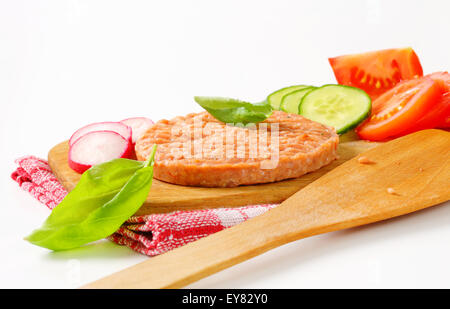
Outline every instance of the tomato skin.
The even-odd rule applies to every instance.
[[[443,94],[431,111],[429,111],[413,125],[409,129],[402,132],[398,135],[401,136],[406,135],[414,132],[427,129],[438,128],[450,128],[450,93],[445,93],[447,94]]]
[[[441,113],[442,117],[441,121],[437,124],[437,127],[446,129],[450,128],[450,92],[448,92],[443,95],[441,99],[442,111]]]
[[[357,87],[367,92],[373,100],[388,90],[392,88],[401,81],[423,76],[423,71],[418,57],[412,48],[401,48],[397,49],[391,49],[375,51],[359,54],[345,55],[328,59],[339,84]]]
[[[366,140],[379,141],[403,135],[425,128],[430,128],[431,124],[435,124],[431,127],[436,127],[438,118],[440,118],[440,113],[435,112],[431,113],[440,102],[442,95],[442,89],[439,83],[428,77],[405,81],[388,91],[373,102],[372,116],[358,127],[356,131],[359,137]]]
[[[441,116],[436,121],[435,127],[442,128],[450,128],[450,74],[447,72],[437,72],[427,75],[427,76],[439,83],[441,88],[444,93],[442,96],[438,106],[434,112]]]
[[[439,84],[442,88],[444,93],[450,92],[450,74],[447,72],[435,72],[426,76],[438,82]]]

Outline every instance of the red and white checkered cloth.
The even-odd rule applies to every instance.
[[[161,254],[237,224],[264,213],[278,205],[268,204],[266,205],[257,205],[234,208],[221,208],[190,211],[178,211],[170,213],[141,216],[134,216],[128,219],[109,239],[118,244],[126,246],[145,255],[153,256]],[[52,173],[47,161],[32,156],[28,156],[16,160],[18,167],[11,175],[21,188],[30,193],[37,199],[51,209],[57,206],[68,193]]]

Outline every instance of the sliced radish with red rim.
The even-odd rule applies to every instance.
[[[153,121],[147,118],[143,117],[137,117],[133,118],[129,118],[123,120],[120,122],[132,128],[132,143],[136,143],[137,140],[147,131],[149,127],[153,125],[154,123]]]
[[[119,122],[101,122],[97,123],[94,123],[83,127],[76,131],[72,136],[69,141],[69,145],[71,146],[79,139],[83,136],[91,132],[100,131],[111,131],[115,132],[131,142],[132,136],[132,132],[131,127],[123,123]]]
[[[131,158],[133,148],[129,139],[126,139],[118,133],[111,131],[94,131],[83,135],[74,142],[70,148],[69,153],[69,166],[78,173],[82,173],[94,165],[99,164],[119,158]]]

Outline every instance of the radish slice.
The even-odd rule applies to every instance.
[[[154,124],[155,123],[151,120],[147,118],[143,117],[137,117],[133,118],[129,118],[121,121],[120,122],[132,128],[132,143],[134,144],[147,130],[150,126]]]
[[[83,127],[76,131],[72,136],[69,141],[69,145],[72,146],[78,139],[87,134],[91,132],[98,131],[112,131],[117,133],[122,136],[127,140],[131,141],[132,133],[131,128],[125,124],[120,122],[100,122],[98,123],[94,123]]]
[[[119,158],[130,158],[132,153],[133,148],[131,142],[116,132],[110,131],[93,131],[95,132],[90,132],[77,139],[75,143],[70,147],[69,154],[69,166],[78,173],[82,173],[94,165],[102,163]]]

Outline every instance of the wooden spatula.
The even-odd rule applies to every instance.
[[[179,288],[286,243],[313,235],[354,227],[402,215],[450,200],[450,133],[438,130],[428,130],[412,134],[377,147],[343,164],[298,192],[284,202],[278,207],[260,216],[229,229],[217,233],[99,280],[85,286],[87,288]],[[358,160],[362,155],[375,163],[371,164],[359,163],[368,160]]]

